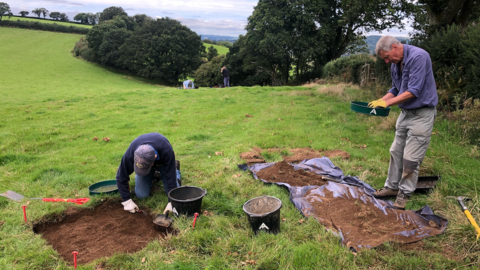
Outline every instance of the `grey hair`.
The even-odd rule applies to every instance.
[[[394,44],[399,45],[401,44],[395,37],[391,36],[382,36],[378,41],[376,45],[375,52],[376,55],[379,55],[380,51],[388,52],[389,51],[392,49],[392,45]]]

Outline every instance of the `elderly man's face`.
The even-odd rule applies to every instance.
[[[403,60],[403,46],[397,45],[398,44],[393,44],[391,50],[387,52],[382,50],[379,54],[382,59],[388,64],[390,63],[394,63],[396,64]]]

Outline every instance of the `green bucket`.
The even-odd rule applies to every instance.
[[[375,116],[380,116],[385,117],[389,115],[390,109],[391,108],[376,108],[368,107],[368,103],[365,102],[353,101],[352,100],[350,109],[355,112],[368,115]]]
[[[119,193],[118,188],[116,182],[116,180],[108,180],[104,181],[98,182],[90,186],[89,187],[89,194],[91,195],[110,194],[114,194]]]

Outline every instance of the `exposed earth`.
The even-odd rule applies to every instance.
[[[401,243],[405,243],[412,242],[412,236],[415,236],[426,231],[434,231],[440,235],[439,225],[435,221],[431,220],[429,227],[424,230],[416,227],[413,223],[397,220],[397,216],[407,216],[413,214],[409,211],[399,210],[387,208],[387,215],[368,200],[366,203],[359,199],[340,197],[334,197],[332,192],[326,192],[325,196],[315,198],[316,196],[309,191],[304,196],[311,196],[309,200],[312,206],[311,210],[314,216],[324,225],[328,228],[337,230],[341,230],[344,235],[348,235],[347,239],[362,239],[361,244],[369,246],[377,246],[385,242],[393,241]],[[398,233],[404,231],[415,231],[415,234],[407,236]],[[350,243],[346,242],[347,247],[351,245],[356,245],[359,243]]]
[[[306,159],[319,158],[325,156],[329,158],[340,157],[344,159],[350,158],[350,154],[342,150],[331,150],[323,151],[322,149],[318,150],[306,147],[304,148],[293,148],[295,149],[280,148],[262,149],[258,147],[253,147],[252,151],[241,153],[240,157],[246,161],[247,165],[251,165],[257,163],[264,163],[265,161],[261,154],[263,152],[273,153],[274,152],[281,153],[288,152],[292,155],[282,155],[283,160],[289,163],[298,163]]]
[[[142,249],[151,241],[165,237],[165,230],[157,229],[152,222],[153,217],[140,213],[132,214],[124,210],[120,202],[116,200],[110,200],[92,209],[83,209],[72,207],[65,212],[63,217],[57,218],[34,226],[34,231],[42,236],[61,256],[66,261],[73,263],[73,257],[72,252],[75,251],[79,253],[77,258],[78,264],[84,264],[102,257],[109,257],[116,253],[133,253]]]
[[[282,183],[286,183],[292,186],[309,186],[307,185],[321,186],[327,183],[326,181],[322,180],[322,177],[312,172],[301,170],[296,170],[290,165],[285,161],[281,161],[270,167],[261,170],[257,172],[257,176],[262,179],[268,182]]]

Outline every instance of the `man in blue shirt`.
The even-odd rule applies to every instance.
[[[429,145],[436,114],[436,107],[438,99],[430,55],[424,50],[417,47],[401,43],[392,36],[383,36],[377,43],[375,53],[383,59],[387,64],[391,64],[392,87],[384,97],[369,103],[369,107],[386,107],[398,105],[402,110],[397,120],[395,138],[390,149],[391,154],[388,175],[384,188],[377,190],[373,195],[378,198],[397,196],[393,208],[404,209],[409,198],[415,190],[418,179],[418,172]]]
[[[166,137],[158,133],[148,133],[140,136],[133,140],[123,156],[117,172],[116,179],[118,189],[123,201],[124,210],[134,213],[138,212],[139,208],[130,197],[129,182],[131,173],[135,172],[135,195],[140,199],[150,196],[150,192],[153,182],[155,171],[159,171],[161,175],[161,179],[163,183],[166,194],[171,190],[179,186],[180,177],[179,162],[175,160],[175,154],[171,145]],[[172,211],[171,203],[168,203],[164,212],[168,210]]]
[[[192,89],[194,88],[194,84],[193,81],[189,80],[187,80],[183,82],[183,89]]]

